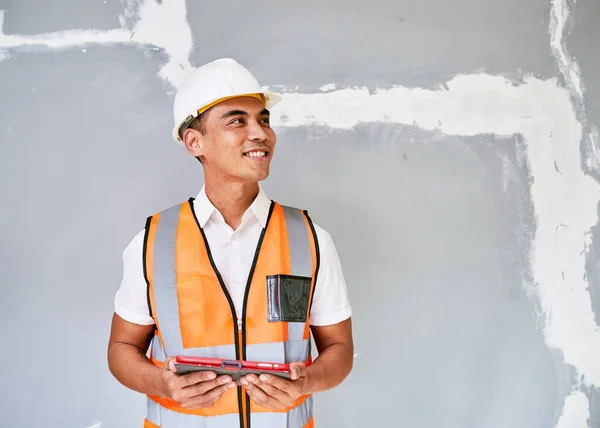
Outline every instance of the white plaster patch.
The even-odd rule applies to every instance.
[[[0,25],[0,61],[8,56],[1,53],[9,49],[19,49],[37,47],[52,49],[66,49],[91,44],[108,45],[121,44],[147,46],[163,49],[170,59],[159,71],[159,77],[169,82],[172,86],[177,87],[183,79],[191,70],[192,66],[189,60],[193,46],[192,33],[187,18],[186,0],[165,0],[159,3],[154,0],[131,1],[129,3],[136,3],[136,7],[127,9],[136,11],[129,16],[134,23],[131,29],[125,28],[125,20],[121,18],[122,28],[103,31],[91,29],[79,29],[31,35],[8,35],[3,32],[2,25]]]
[[[578,100],[582,100],[584,91],[581,77],[581,73],[578,65],[569,54],[566,44],[565,37],[566,28],[570,13],[567,0],[552,0],[549,31],[550,31],[550,44],[553,54],[557,61],[559,68],[565,79],[566,83],[574,93]],[[574,4],[576,0],[570,2]]]
[[[563,279],[579,297],[579,307],[586,310],[585,317],[580,315],[579,323],[561,328],[556,325],[547,329],[546,339],[549,345],[557,347],[562,350],[568,363],[573,364],[579,375],[588,376],[593,370],[594,380],[584,379],[595,387],[599,388],[596,364],[592,355],[598,355],[598,344],[591,347],[581,346],[578,340],[594,340],[594,336],[598,335],[598,328],[587,289],[589,285],[585,268],[585,258],[591,245],[591,227],[597,223],[598,183],[588,178],[582,197],[580,209],[587,209],[580,214],[583,220],[579,225],[590,224],[590,229],[573,230],[571,223],[565,222],[557,225],[556,241],[566,244],[557,247],[557,256],[572,268],[572,276],[566,277],[565,270],[561,272]],[[577,0],[552,0],[550,16],[550,46],[566,85],[570,90],[583,127],[587,123],[584,98],[584,89],[579,66],[569,53],[566,40],[567,27],[571,14],[570,6],[574,6]],[[587,397],[583,392],[576,390],[565,402],[559,427],[588,427],[589,405]],[[595,140],[597,129],[592,127],[589,137],[589,147],[585,163],[588,168],[598,165],[598,155]],[[578,140],[574,140],[571,152],[579,154],[583,135]],[[578,333],[577,328],[583,324],[587,325],[585,334],[575,334],[570,342],[567,337],[572,333]],[[546,317],[568,316],[568,314],[546,313]],[[571,189],[576,196],[579,190],[573,182]],[[580,253],[568,253],[579,249],[583,245]],[[554,222],[562,220],[555,216]],[[596,334],[591,333],[592,325]],[[578,198],[572,195],[571,199]],[[563,308],[566,313],[568,308]]]
[[[145,0],[140,5],[136,23],[133,29],[132,36],[133,41],[143,45],[152,45],[162,49],[169,55],[169,61],[159,72],[159,77],[171,82],[176,88],[193,68],[189,60],[193,47],[193,41],[192,32],[187,17],[186,0],[164,0],[160,3],[153,0]]]
[[[598,128],[594,126],[590,131],[588,138],[588,146],[587,144],[588,152],[586,158],[586,167],[590,169],[596,170],[600,170],[600,132]]]
[[[589,409],[589,405],[588,400],[584,393],[579,391],[576,391],[566,398],[564,407],[560,418],[555,428],[571,428],[580,427],[585,428],[589,427],[588,421]]]
[[[511,179],[512,173],[511,165],[508,157],[505,153],[502,157],[502,183],[503,189],[505,192],[508,190],[508,186]]]
[[[94,30],[81,30],[63,31],[30,35],[10,35],[0,34],[0,47],[7,49],[34,47],[43,47],[51,49],[66,49],[80,46],[88,44],[125,44],[130,42],[131,34],[126,30],[120,29],[106,31]]]
[[[5,10],[0,10],[0,37],[2,36],[3,32],[4,20]],[[8,58],[8,54],[4,48],[3,50],[0,44],[0,62]]]
[[[589,386],[600,387],[600,334],[594,318],[585,270],[585,257],[590,238],[590,230],[598,221],[596,210],[600,194],[600,185],[582,172],[579,145],[582,135],[582,128],[569,97],[569,91],[559,86],[555,79],[543,81],[532,77],[526,78],[523,85],[515,86],[503,77],[480,74],[476,75],[460,75],[447,82],[445,91],[399,87],[376,91],[372,94],[365,88],[340,90],[322,94],[285,94],[282,101],[272,112],[275,122],[284,117],[279,126],[286,127],[295,126],[324,125],[334,128],[349,129],[362,122],[378,122],[414,125],[429,131],[440,131],[447,135],[471,136],[488,133],[504,136],[522,134],[534,182],[530,188],[537,222],[530,262],[537,297],[543,310],[545,340],[550,347],[561,350],[567,363],[572,365]]]
[[[331,83],[323,85],[319,89],[320,91],[327,92],[334,90],[338,87],[337,86],[335,83]]]

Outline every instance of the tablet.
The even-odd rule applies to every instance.
[[[270,374],[288,379],[290,378],[290,368],[289,364],[266,362],[232,360],[187,356],[177,356],[176,361],[177,373],[181,375],[197,371],[212,371],[219,375],[229,375],[236,381],[248,374],[254,374],[258,376],[261,374]]]

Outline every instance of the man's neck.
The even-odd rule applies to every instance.
[[[217,181],[213,182],[206,177],[205,184],[205,191],[208,198],[215,208],[220,212],[223,217],[225,222],[234,230],[238,229],[244,214],[256,198],[259,190],[259,183],[226,183]]]

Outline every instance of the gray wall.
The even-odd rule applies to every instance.
[[[113,298],[121,278],[121,252],[149,214],[196,194],[203,182],[198,163],[170,139],[172,91],[186,69],[218,57],[233,56],[256,73],[262,83],[287,93],[275,120],[279,141],[271,177],[263,184],[270,198],[308,208],[316,222],[333,234],[344,267],[354,311],[355,370],[339,388],[317,396],[317,426],[472,427],[600,427],[600,335],[594,313],[600,303],[597,227],[598,165],[594,125],[600,124],[600,28],[600,5],[595,0],[581,0],[577,3],[476,0],[369,1],[354,5],[343,1],[280,3],[266,1],[202,3],[177,0],[135,2],[99,1],[0,0],[5,17],[0,38],[0,279],[0,335],[3,339],[0,427],[106,428],[142,425],[144,398],[122,387],[107,371],[106,352]],[[195,44],[189,53],[184,46],[188,28]],[[335,98],[343,88],[350,88],[349,99]]]

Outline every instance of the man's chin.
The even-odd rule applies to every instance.
[[[268,171],[258,172],[254,172],[243,175],[238,177],[240,180],[245,182],[249,184],[252,183],[257,183],[265,180],[269,177],[270,173],[270,171],[266,170]]]

